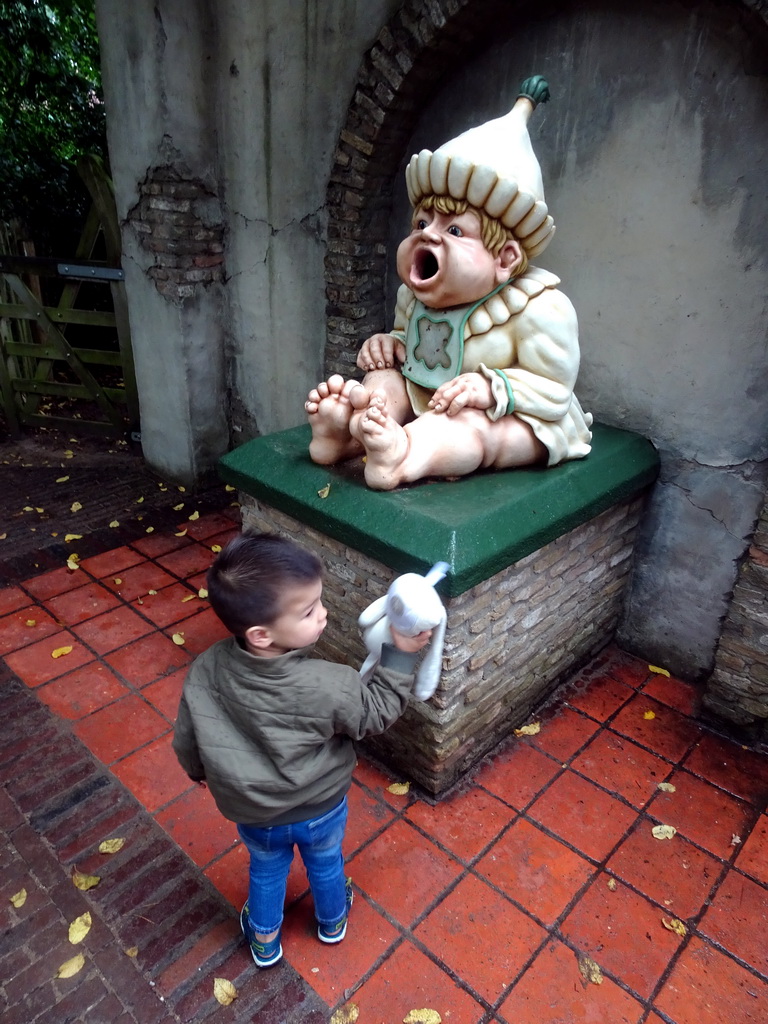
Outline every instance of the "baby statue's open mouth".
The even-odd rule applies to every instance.
[[[426,281],[437,275],[439,268],[439,264],[436,256],[430,249],[421,249],[417,251],[414,261],[414,276],[422,281]]]

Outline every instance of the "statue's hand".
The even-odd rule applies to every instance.
[[[357,356],[357,366],[364,371],[369,372],[378,369],[390,369],[394,367],[396,361],[401,364],[405,361],[405,345],[392,335],[382,333],[373,335],[364,342]]]
[[[489,381],[479,373],[471,372],[460,375],[437,388],[429,402],[429,407],[435,412],[453,416],[465,408],[474,408],[482,410],[492,408],[495,404]]]

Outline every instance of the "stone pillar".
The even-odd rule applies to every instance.
[[[714,719],[731,723],[746,734],[746,738],[768,743],[768,501],[762,510],[753,542],[741,567],[716,654],[714,671],[708,681],[703,699],[703,709]]]

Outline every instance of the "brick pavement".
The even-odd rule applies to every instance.
[[[202,1021],[317,1024],[328,1019],[325,1004],[286,962],[267,972],[257,972],[241,937],[235,910],[114,776],[0,659],[0,827],[4,841],[0,857],[3,898],[0,902],[0,1016],[5,1024],[129,1024]],[[105,439],[71,438],[56,431],[37,431],[16,441],[0,435],[0,491],[2,498],[0,588],[60,566],[74,545],[63,542],[67,531],[82,534],[74,547],[82,559],[114,549],[154,531],[176,529],[179,517],[194,509],[202,514],[229,506],[237,496],[212,479],[191,493],[159,480],[132,446]],[[221,1007],[213,998],[213,977],[225,977],[235,984],[239,996],[229,1008]],[[93,926],[81,946],[68,941],[68,923],[88,910]],[[71,979],[54,979],[59,966],[80,951],[85,955],[85,967]],[[102,876],[98,887],[83,893],[74,887],[70,876],[74,869]],[[99,841],[117,833],[129,839],[122,851],[109,857],[97,853]],[[24,887],[29,894],[24,906],[15,910],[9,898]],[[137,946],[140,953],[133,959],[124,951]],[[70,511],[75,500],[84,507],[75,514]]]
[[[160,1024],[204,1020],[292,1024],[319,1024],[327,1019],[326,1006],[286,962],[269,972],[257,972],[241,939],[236,912],[170,838],[71,732],[0,661],[0,828],[5,839],[0,857],[4,898],[1,903],[0,976],[6,980],[0,993],[0,1014],[5,1024],[82,1022],[86,1024]],[[239,996],[232,1006],[224,1008],[213,999],[213,978],[223,977],[233,981]],[[93,926],[81,945],[73,946],[68,939],[68,924],[88,910]],[[58,967],[79,952],[85,954],[85,967],[71,979],[54,980]],[[84,893],[73,887],[71,871],[100,875],[100,885]],[[98,842],[118,833],[129,841],[115,855],[98,854]],[[29,895],[22,908],[15,909],[9,898],[24,887]],[[135,959],[125,953],[133,947],[140,949]]]
[[[761,939],[768,921],[768,760],[700,727],[696,687],[656,673],[640,660],[609,648],[560,690],[557,703],[542,711],[539,733],[504,743],[451,798],[434,805],[415,791],[393,793],[391,778],[361,757],[349,795],[353,806],[346,850],[356,894],[352,934],[342,950],[317,943],[305,874],[292,873],[284,935],[285,960],[271,972],[256,972],[239,936],[236,917],[245,888],[242,849],[214,812],[208,794],[183,778],[167,745],[185,663],[220,631],[208,608],[193,607],[203,570],[238,516],[223,488],[211,491],[220,508],[194,520],[167,486],[150,522],[159,532],[146,537],[146,513],[126,517],[133,536],[124,541],[100,523],[119,496],[114,474],[104,474],[84,505],[103,508],[76,546],[85,557],[79,572],[62,568],[62,551],[43,550],[57,568],[43,574],[40,551],[18,556],[18,585],[0,589],[0,824],[8,840],[0,857],[3,878],[0,1017],[9,1024],[194,1021],[323,1022],[353,1001],[362,1019],[400,1022],[413,1007],[434,1007],[448,1024],[547,1024],[588,1019],[601,1024],[757,1024],[768,995],[768,964]],[[53,979],[59,965],[73,956],[66,926],[86,908],[93,917],[81,971],[71,979]],[[62,501],[45,508],[47,536],[67,530],[70,508]],[[231,979],[241,995],[225,1009],[211,997],[214,976]],[[98,886],[82,894],[69,881],[72,867],[102,876]],[[128,842],[112,857],[97,853],[99,842],[118,834]],[[581,970],[586,955],[602,970],[603,984],[591,984]],[[20,548],[37,532],[23,516],[14,523]],[[671,823],[677,830],[673,843],[657,841],[650,826]],[[8,900],[23,885],[30,897],[17,911]],[[168,633],[182,624],[186,647],[172,645]],[[50,661],[55,648],[72,642],[69,658]],[[684,933],[663,925],[674,914]]]
[[[75,549],[83,559],[142,537],[149,531],[175,528],[179,518],[178,504],[196,508],[201,513],[224,507],[238,497],[212,475],[191,492],[162,479],[145,464],[138,446],[121,440],[72,436],[57,430],[37,430],[17,439],[9,439],[0,422],[0,536],[0,587],[59,566],[73,549],[65,540],[67,533],[82,535]],[[82,507],[71,511],[76,502]]]

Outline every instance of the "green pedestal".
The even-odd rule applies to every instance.
[[[439,588],[446,597],[460,594],[616,504],[640,494],[657,476],[659,459],[650,441],[630,432],[595,423],[592,453],[585,459],[552,467],[477,473],[456,481],[426,481],[390,492],[372,491],[364,484],[362,459],[332,467],[317,466],[308,458],[309,426],[302,426],[252,440],[224,456],[218,470],[225,481],[327,535],[371,556],[399,573],[409,571],[425,572],[437,560],[447,561],[452,569]]]

